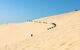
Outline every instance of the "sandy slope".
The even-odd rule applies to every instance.
[[[34,20],[30,22],[21,23],[15,24],[1,25],[0,28],[0,50],[80,50],[80,11],[74,11],[76,12],[72,12],[59,15],[47,17],[39,19]],[[56,25],[56,27],[54,27],[55,25],[51,23],[55,23]]]

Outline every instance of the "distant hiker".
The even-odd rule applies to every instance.
[[[48,30],[52,29],[52,28],[56,27],[56,24],[54,23],[51,24],[55,26],[53,26],[47,29]]]
[[[51,24],[55,26],[53,27],[56,27],[56,24],[54,23]]]
[[[46,22],[42,22],[46,24],[48,23]]]
[[[31,34],[31,37],[33,37],[33,34]]]

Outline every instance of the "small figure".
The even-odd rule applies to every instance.
[[[48,30],[52,29],[52,28],[56,27],[56,24],[54,23],[51,24],[54,25],[54,26],[47,29]]]
[[[55,26],[53,27],[56,27],[56,24],[54,23],[51,24]]]
[[[48,23],[46,22],[42,22],[46,24]]]
[[[31,37],[33,37],[33,34],[31,34]]]

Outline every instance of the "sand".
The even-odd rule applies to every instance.
[[[71,12],[58,15],[46,17],[45,18],[37,19],[34,20],[29,22],[20,23],[8,24],[4,24],[0,25],[0,50],[80,50],[80,11],[73,11],[75,12]]]

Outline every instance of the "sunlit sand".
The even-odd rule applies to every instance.
[[[72,12],[66,13],[59,15],[51,16],[39,19],[36,19],[32,21],[28,22],[12,24],[4,24],[0,25],[0,50],[80,50],[80,11],[76,11]]]

